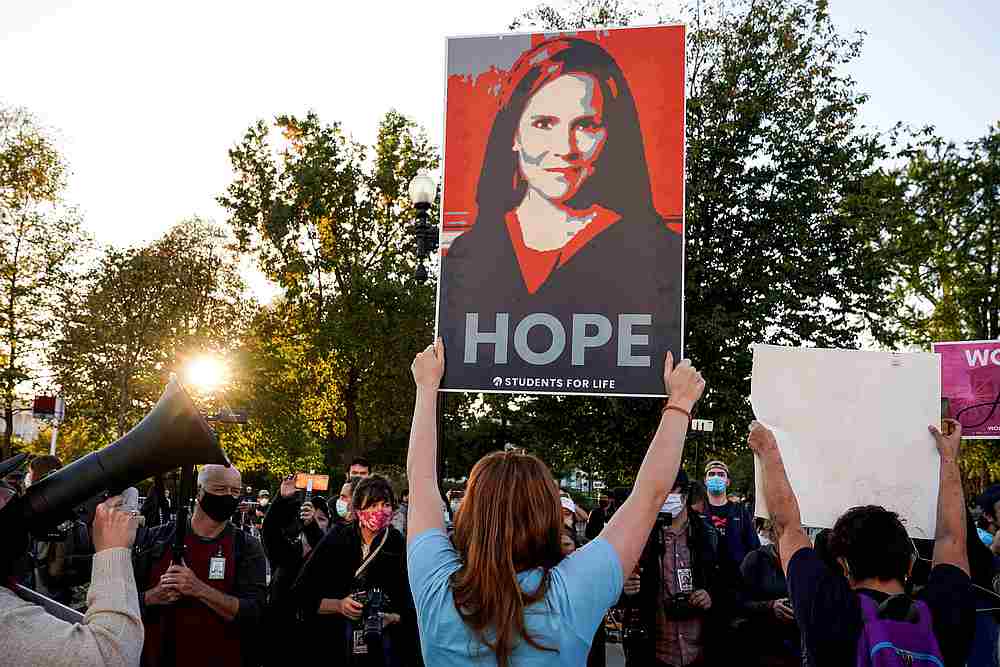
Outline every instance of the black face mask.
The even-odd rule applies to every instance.
[[[229,520],[235,512],[238,505],[238,499],[230,495],[217,495],[204,492],[199,502],[202,509],[210,518],[217,522],[223,522]]]

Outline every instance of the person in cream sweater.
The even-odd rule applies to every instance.
[[[138,522],[134,514],[120,510],[122,498],[118,496],[109,499],[97,507],[93,527],[93,539],[95,550],[87,611],[81,623],[68,623],[49,614],[41,607],[21,599],[12,589],[13,581],[9,577],[0,583],[0,662],[8,667],[49,666],[135,666],[139,664],[143,641],[143,630],[130,552]],[[12,498],[13,492],[0,487],[0,509]]]

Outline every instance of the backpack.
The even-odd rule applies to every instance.
[[[930,610],[925,602],[911,599],[905,595],[892,596],[880,605],[867,595],[858,593],[862,611],[863,629],[858,646],[856,667],[945,667],[937,639],[933,633]]]

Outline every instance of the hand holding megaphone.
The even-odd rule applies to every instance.
[[[139,524],[137,513],[124,507],[126,493],[108,499],[97,506],[93,524],[93,541],[96,553],[109,549],[119,547],[130,549],[134,541],[137,528]]]

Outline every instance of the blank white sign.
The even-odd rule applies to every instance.
[[[870,504],[884,506],[900,515],[911,537],[933,538],[939,480],[939,456],[927,425],[940,423],[941,376],[939,355],[931,353],[896,353],[755,345],[753,359],[751,402],[756,418],[775,432],[788,477],[799,503],[803,525],[831,528],[838,517],[851,507]],[[756,516],[769,517],[764,499],[760,463],[755,456]]]

